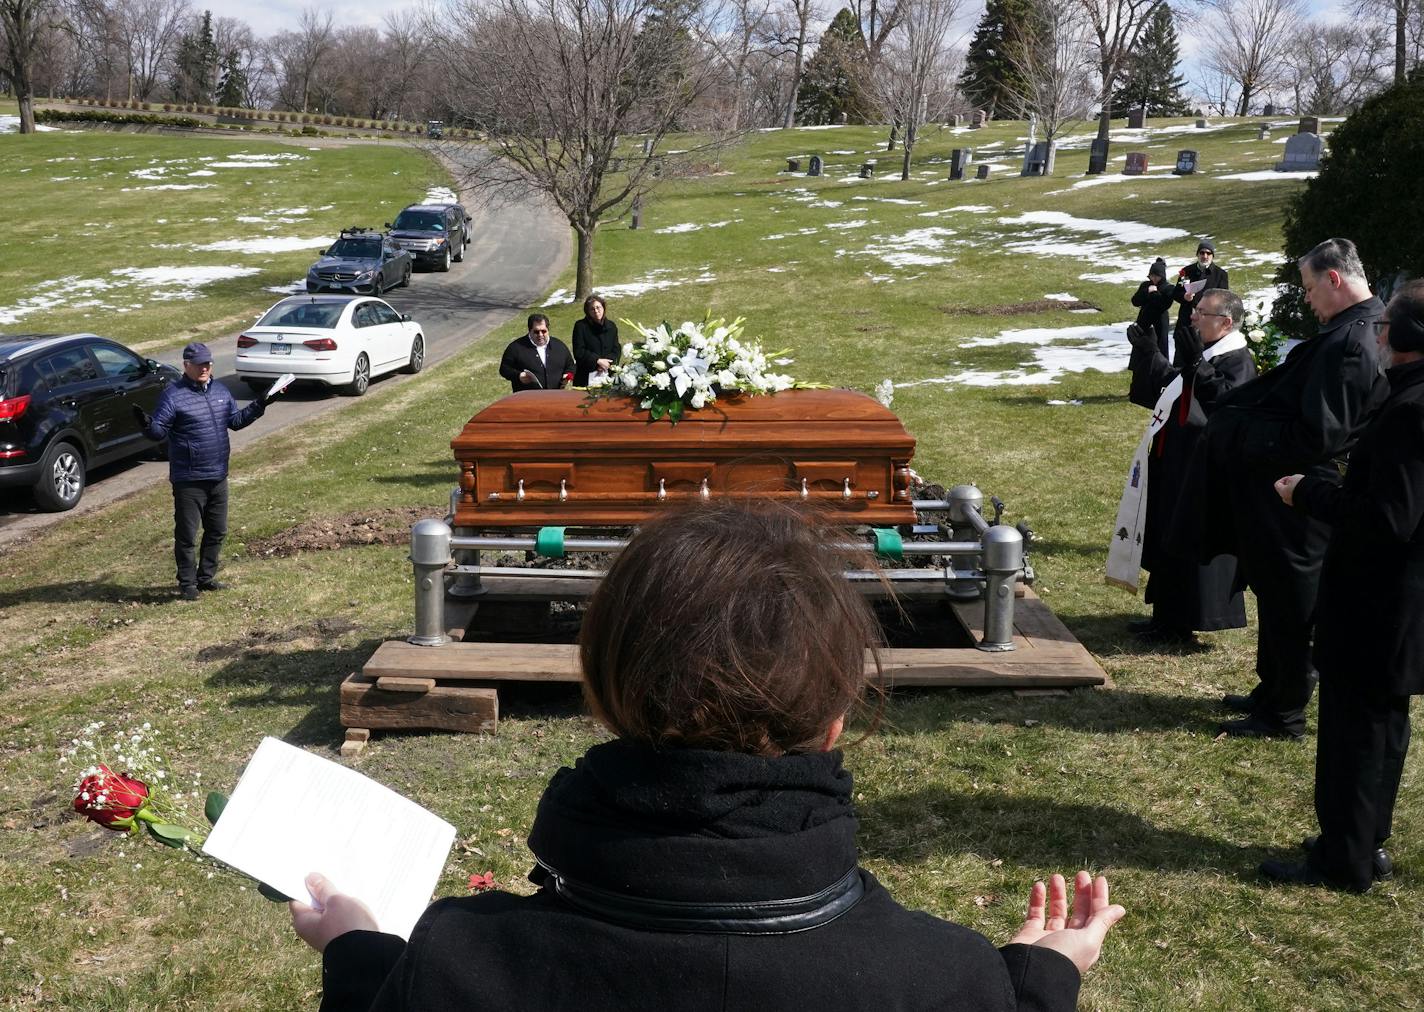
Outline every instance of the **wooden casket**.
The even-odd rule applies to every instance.
[[[809,503],[837,523],[888,525],[913,523],[909,466],[916,442],[893,413],[871,397],[849,390],[792,390],[776,394],[722,399],[706,408],[687,412],[677,424],[651,420],[632,397],[593,398],[574,390],[536,390],[507,395],[474,415],[451,444],[460,468],[460,496],[453,525],[466,528],[564,526],[602,527],[635,525],[661,509],[700,498],[740,495]]]

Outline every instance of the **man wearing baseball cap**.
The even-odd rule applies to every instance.
[[[244,428],[265,413],[265,398],[259,397],[241,409],[226,386],[212,377],[212,353],[204,343],[192,342],[183,349],[183,377],[164,388],[151,418],[136,405],[134,411],[150,439],[167,440],[170,476],[174,500],[174,546],[179,594],[184,601],[198,600],[199,592],[226,589],[215,579],[222,545],[227,529],[229,440],[227,430]],[[201,550],[195,560],[195,549],[200,522],[202,529]]]
[[[1173,297],[1180,305],[1174,334],[1190,327],[1192,314],[1198,301],[1205,292],[1214,289],[1229,289],[1228,273],[1215,263],[1216,250],[1212,239],[1204,238],[1198,243],[1196,260],[1179,271]],[[1206,284],[1194,297],[1186,295],[1184,285],[1189,282],[1196,282],[1205,279]]]

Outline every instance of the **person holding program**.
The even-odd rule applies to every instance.
[[[622,358],[617,324],[607,317],[606,305],[600,296],[593,294],[585,299],[583,305],[584,317],[574,324],[572,335],[573,354],[576,366],[574,384],[581,387],[588,387],[591,375],[606,378],[610,369]]]
[[[873,614],[841,568],[847,563],[808,520],[783,506],[716,503],[669,512],[642,526],[619,555],[590,602],[579,640],[585,696],[593,715],[616,736],[554,774],[541,800],[527,841],[536,861],[533,896],[494,891],[434,902],[406,941],[381,933],[364,908],[317,874],[307,880],[315,904],[291,903],[294,929],[323,956],[323,1011],[471,1008],[675,1010],[851,1010],[920,1007],[950,1010],[1074,1009],[1082,973],[1097,960],[1107,933],[1126,911],[1110,903],[1107,880],[1077,873],[1071,904],[1063,877],[1033,884],[1023,925],[1003,949],[968,928],[902,907],[858,861],[852,781],[836,743],[863,697],[865,652],[880,635]]]
[[[1424,694],[1424,505],[1424,281],[1412,281],[1397,292],[1375,328],[1390,394],[1353,449],[1344,479],[1296,474],[1281,478],[1274,487],[1285,504],[1332,526],[1320,581],[1314,658],[1320,673],[1319,729],[1315,773],[1315,805],[1321,834],[1306,841],[1308,855],[1303,863],[1266,861],[1261,873],[1276,880],[1364,892],[1374,879],[1391,877],[1393,863],[1382,845],[1392,834],[1392,818],[1410,737],[1409,696]]]
[[[1174,332],[1178,334],[1190,328],[1192,310],[1205,291],[1216,289],[1230,289],[1228,273],[1217,264],[1215,246],[1212,240],[1204,238],[1199,242],[1195,261],[1180,270],[1173,291],[1173,298],[1180,306]],[[1200,286],[1194,293],[1190,289],[1196,285]]]
[[[1181,643],[1193,642],[1193,632],[1245,627],[1246,617],[1243,592],[1236,585],[1236,558],[1222,554],[1205,563],[1178,558],[1166,549],[1172,516],[1186,480],[1193,450],[1220,395],[1256,377],[1255,363],[1239,326],[1245,311],[1240,297],[1226,290],[1210,290],[1199,299],[1193,313],[1193,326],[1177,343],[1178,366],[1169,365],[1153,334],[1136,325],[1128,330],[1132,347],[1130,401],[1154,412],[1152,425],[1157,428],[1146,460],[1147,480],[1146,522],[1140,564],[1151,573],[1143,599],[1152,606],[1152,617],[1128,625],[1141,638]]]
[[[1223,553],[1236,554],[1244,581],[1256,593],[1258,616],[1256,671],[1260,681],[1249,695],[1227,694],[1222,703],[1246,716],[1220,725],[1222,733],[1236,736],[1301,738],[1305,729],[1305,709],[1315,684],[1311,660],[1312,618],[1328,530],[1323,522],[1284,504],[1272,488],[1276,478],[1296,472],[1327,480],[1339,475],[1333,460],[1344,455],[1385,393],[1372,326],[1384,307],[1371,293],[1353,242],[1332,238],[1317,245],[1298,260],[1306,300],[1320,321],[1319,335],[1296,346],[1279,366],[1219,397],[1193,459],[1193,479],[1172,521],[1179,551],[1204,561]]]
[[[556,338],[551,337],[548,316],[534,312],[527,318],[527,333],[509,344],[504,351],[499,369],[500,375],[511,383],[513,392],[540,389],[560,389],[574,377],[574,361],[566,345]]]

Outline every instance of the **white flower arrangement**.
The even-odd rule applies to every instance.
[[[653,329],[625,320],[643,339],[641,343],[624,343],[621,359],[605,376],[590,376],[590,391],[601,394],[637,397],[641,409],[650,411],[653,421],[665,417],[675,424],[687,409],[699,410],[730,394],[770,394],[800,386],[790,376],[768,370],[772,359],[778,364],[789,364],[782,352],[766,353],[756,341],[743,339],[743,318],[727,323],[722,319],[711,320],[710,313],[701,323],[685,322],[675,328],[665,322]]]
[[[1241,330],[1248,343],[1248,347],[1255,361],[1259,372],[1264,372],[1278,364],[1284,352],[1287,335],[1269,319],[1269,303],[1262,299],[1253,307],[1246,308],[1241,323]]]

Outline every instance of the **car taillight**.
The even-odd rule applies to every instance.
[[[237,338],[237,347],[242,348],[249,348],[258,344],[258,340],[244,333]]]
[[[316,351],[333,351],[337,349],[337,344],[332,338],[323,338],[304,341],[304,346]]]
[[[21,417],[27,409],[30,402],[30,395],[20,395],[20,396],[8,399],[0,399],[0,421],[15,420]]]

